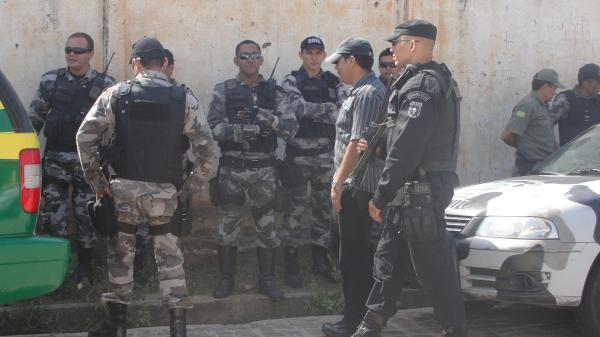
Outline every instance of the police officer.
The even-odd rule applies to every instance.
[[[379,79],[385,84],[389,79],[393,79],[397,78],[400,72],[401,67],[398,66],[393,58],[392,52],[390,48],[384,48],[380,53],[378,57]]]
[[[510,119],[502,133],[500,138],[508,145],[516,148],[515,157],[516,155],[515,165],[512,171],[512,176],[521,176],[529,173],[534,166],[545,159],[558,148],[555,138],[548,105],[556,93],[557,88],[565,88],[559,81],[557,72],[552,69],[542,69],[534,75],[532,82],[532,92],[519,101],[513,109]]]
[[[388,153],[384,170],[375,194],[369,204],[369,211],[372,218],[380,223],[386,217],[384,231],[375,255],[374,284],[366,304],[368,310],[362,322],[353,336],[378,336],[388,317],[396,312],[395,304],[401,289],[397,285],[407,267],[400,255],[404,246],[408,245],[413,259],[416,271],[432,301],[436,317],[443,328],[442,336],[466,336],[465,313],[454,257],[454,247],[445,229],[444,212],[452,197],[458,178],[455,172],[457,160],[459,129],[459,96],[456,86],[447,67],[432,60],[432,56],[437,30],[433,24],[422,20],[410,20],[395,26],[394,32],[387,40],[391,42],[395,60],[400,65],[407,65],[406,70],[394,84],[390,100],[391,117],[397,123],[388,138]]]
[[[356,146],[360,138],[364,137],[380,112],[385,94],[385,87],[372,70],[374,59],[372,47],[364,38],[352,37],[341,42],[334,53],[325,60],[334,64],[342,82],[353,87],[347,98],[342,104],[336,124],[336,138],[334,154],[335,171],[330,190],[330,196],[334,209],[339,213],[340,263],[344,301],[344,314],[342,320],[334,323],[326,323],[321,327],[325,336],[350,336],[356,328],[365,312],[364,304],[372,284],[372,253],[370,247],[371,220],[368,213],[368,203],[375,190],[382,169],[381,160],[377,159],[367,164],[365,179],[349,187],[347,181],[353,168],[358,161]]]
[[[592,63],[581,67],[578,72],[578,84],[572,89],[563,91],[556,95],[553,100],[550,109],[550,113],[553,124],[558,123],[560,146],[565,144],[588,128],[600,122],[600,66]]]
[[[274,154],[277,136],[286,139],[293,137],[298,128],[293,109],[288,106],[284,92],[271,79],[267,80],[258,72],[263,62],[260,46],[255,41],[245,40],[236,45],[234,63],[240,69],[237,77],[219,83],[215,86],[208,116],[208,122],[221,150],[221,154],[216,183],[217,197],[214,193],[211,197],[214,204],[219,204],[218,259],[220,278],[212,294],[216,298],[227,297],[232,293],[235,281],[237,248],[244,202],[247,196],[251,204],[251,208],[257,234],[256,241],[259,272],[259,292],[274,300],[283,299],[283,292],[276,286],[274,273],[275,261],[275,248],[279,246],[279,241],[276,235],[274,218],[275,184],[275,161]]]
[[[76,243],[78,255],[78,264],[76,268],[76,280],[78,284],[85,278],[90,278],[92,271],[91,264],[96,237],[94,229],[89,219],[86,203],[94,198],[93,192],[84,180],[76,150],[75,135],[84,117],[104,88],[113,84],[114,79],[93,69],[90,65],[90,61],[94,55],[94,41],[87,33],[75,32],[68,37],[64,48],[67,67],[50,71],[42,75],[38,89],[28,111],[30,119],[38,134],[44,126],[44,134],[47,140],[44,154],[43,177],[43,195],[45,203],[41,211],[41,220],[43,227],[53,236],[67,238],[67,198],[71,199],[76,225]],[[74,189],[69,196],[69,186]]]
[[[187,156],[194,159],[194,174],[183,183],[183,190],[197,190],[202,187],[213,169],[211,161],[214,155],[213,140],[197,98],[183,87],[172,85],[162,70],[166,62],[162,45],[155,38],[143,38],[133,43],[131,60],[136,78],[120,83],[104,91],[83,122],[77,135],[78,150],[86,180],[99,197],[112,196],[115,204],[117,233],[112,236],[108,246],[108,265],[109,291],[101,296],[109,311],[109,319],[90,332],[88,336],[126,336],[126,308],[131,298],[133,283],[133,263],[136,246],[135,235],[138,223],[149,222],[157,265],[160,291],[169,310],[171,321],[170,328],[171,336],[186,336],[185,311],[193,306],[187,290],[183,266],[184,258],[172,221],[177,202],[178,191],[175,186],[180,184],[183,172],[182,153],[188,142]],[[109,182],[101,172],[99,152],[100,147],[106,147],[107,158],[115,174]]]
[[[150,228],[148,223],[143,223],[138,225],[136,236],[136,247],[134,263],[134,288],[140,288],[145,284],[146,279],[143,273],[145,262],[146,246],[152,237],[149,230]],[[181,221],[188,222],[188,225],[191,226],[191,216],[189,213],[189,204],[191,200],[190,192],[182,191],[178,198],[178,207],[174,217],[174,221]],[[174,56],[172,52],[165,48],[164,53],[167,60],[167,64],[162,71],[174,86],[180,85],[172,75],[174,71]],[[184,153],[183,160],[183,164],[185,169],[183,175],[182,182],[187,178],[192,168],[192,164]],[[185,88],[191,93],[190,88]]]
[[[313,273],[335,283],[335,274],[326,254],[331,243],[332,206],[329,197],[329,189],[333,174],[333,151],[335,135],[335,122],[338,116],[338,108],[347,96],[345,87],[332,72],[322,70],[321,66],[326,56],[324,43],[320,37],[310,36],[301,41],[299,55],[303,65],[283,78],[282,85],[283,89],[297,108],[295,114],[299,122],[299,128],[294,138],[288,140],[286,148],[286,161],[282,167],[281,177],[286,177],[291,200],[290,206],[284,214],[283,227],[283,242],[285,265],[285,283],[292,287],[300,288],[302,284],[298,262],[298,250],[301,234],[301,221],[307,206],[310,207],[309,223],[311,227],[312,267]],[[310,183],[311,191],[309,196],[307,183]]]

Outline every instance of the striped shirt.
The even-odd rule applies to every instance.
[[[344,153],[348,144],[352,140],[356,140],[362,138],[367,138],[371,135],[372,124],[376,121],[381,109],[381,105],[384,99],[386,89],[383,83],[379,80],[375,74],[371,71],[357,82],[340,109],[339,115],[336,124],[336,135],[334,165],[337,170],[341,164]],[[385,163],[379,159],[368,162],[364,179],[358,187],[360,190],[373,193],[376,189]]]

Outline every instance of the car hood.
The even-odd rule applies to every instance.
[[[583,204],[591,206],[596,203],[600,203],[600,177],[594,176],[539,175],[541,176],[524,176],[462,187],[455,190],[454,198],[445,212],[450,215],[472,216],[539,216],[546,217],[551,210],[570,208]]]

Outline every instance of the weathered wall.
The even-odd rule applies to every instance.
[[[377,51],[387,46],[383,39],[402,18],[425,18],[437,24],[440,30],[436,55],[438,60],[448,63],[460,85],[463,93],[460,174],[463,183],[482,181],[508,175],[512,162],[512,151],[499,140],[498,136],[517,100],[528,92],[532,75],[543,66],[558,69],[562,81],[569,86],[574,84],[578,67],[587,62],[599,62],[600,42],[600,27],[593,24],[600,21],[600,2],[589,0],[470,0],[423,1],[411,0],[322,0],[304,1],[166,0],[160,1],[126,0],[83,1],[49,0],[1,0],[0,5],[0,21],[2,25],[2,38],[0,42],[0,67],[13,82],[23,101],[27,104],[32,97],[40,75],[48,69],[62,65],[64,40],[70,33],[80,30],[90,33],[97,41],[95,67],[101,67],[111,52],[117,52],[109,72],[119,80],[133,75],[127,61],[131,43],[142,35],[157,36],[176,56],[176,78],[191,87],[207,107],[214,84],[237,73],[232,61],[234,45],[242,39],[250,38],[260,43],[272,42],[264,52],[263,74],[268,75],[277,57],[281,57],[275,76],[280,79],[291,70],[299,66],[297,53],[300,40],[310,34],[321,34],[330,52],[344,38],[351,35],[360,35],[370,40]]]

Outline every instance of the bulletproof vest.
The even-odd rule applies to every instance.
[[[308,76],[305,70],[301,69],[291,73],[296,79],[298,88],[307,102],[316,103],[337,103],[337,86],[339,83],[339,79],[329,71],[323,72],[319,78],[312,78]],[[310,118],[301,118],[299,121],[299,128],[296,134],[296,138],[328,138],[333,139],[335,136],[335,126],[331,124],[316,122]]]
[[[596,97],[587,98],[587,97],[576,96],[573,90],[568,90],[563,93],[566,95],[570,108],[567,118],[559,121],[559,131],[560,145],[562,146],[590,127],[600,122],[600,99]]]
[[[76,151],[76,134],[81,124],[87,113],[105,87],[104,75],[98,75],[93,81],[89,81],[82,86],[78,80],[67,81],[67,68],[60,68],[57,72],[57,77],[49,94],[49,103],[51,108],[45,120],[44,134],[47,139],[46,150],[72,152]],[[102,86],[98,91],[97,85]]]
[[[269,81],[261,81],[259,85],[251,88],[240,85],[239,81],[235,79],[225,81],[225,106],[228,118],[230,124],[256,123],[256,115],[259,108],[275,111],[275,85],[270,84]],[[241,144],[231,141],[220,141],[219,144],[221,151],[228,151],[232,150],[248,152],[259,152],[270,153],[274,151],[276,147],[276,136],[273,134],[266,136],[257,135],[256,139],[248,141],[249,147],[245,147]],[[247,110],[251,112],[251,118],[247,122],[239,119],[237,113],[242,110]]]
[[[418,73],[424,72],[434,77],[439,84],[441,91],[441,100],[437,103],[440,105],[435,111],[439,115],[431,136],[426,147],[420,166],[424,170],[429,172],[434,171],[454,171],[457,165],[459,136],[460,132],[460,100],[461,98],[457,83],[453,79],[449,70],[444,64],[431,63],[424,68],[418,67]]]
[[[179,184],[183,174],[182,153],[184,146],[183,130],[186,107],[186,95],[184,86],[144,86],[136,81],[129,81],[120,84],[114,112],[116,120],[115,130],[116,136],[112,146],[119,148],[119,155],[110,163],[118,177],[140,181]]]

